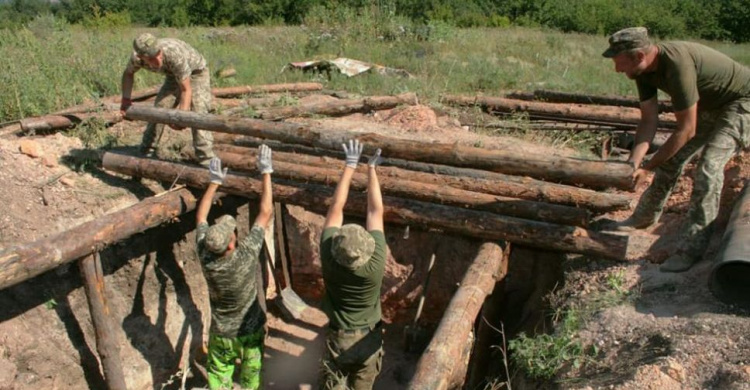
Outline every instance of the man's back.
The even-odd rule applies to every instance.
[[[642,74],[636,78],[640,100],[648,100],[656,95],[656,90],[660,89],[670,95],[676,111],[681,111],[698,102],[699,110],[711,110],[719,108],[730,102],[740,98],[750,96],[750,69],[740,64],[724,54],[698,43],[676,41],[655,44],[659,51],[658,56],[658,66],[656,71]]]
[[[320,252],[323,276],[325,283],[326,289],[323,299],[322,307],[330,319],[332,327],[340,329],[354,329],[372,326],[381,320],[381,313],[380,294],[386,259],[386,247],[384,233],[380,231],[369,231],[375,241],[375,250],[368,262],[356,269],[352,270],[337,263],[331,253],[332,237],[340,228],[332,227],[324,230],[321,237]]]

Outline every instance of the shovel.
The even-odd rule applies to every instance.
[[[423,283],[423,287],[421,292],[415,317],[413,323],[405,327],[404,332],[404,347],[407,352],[421,352],[424,348],[429,340],[429,335],[426,330],[419,326],[419,318],[420,318],[424,303],[426,290],[428,286],[431,273],[435,260],[435,254],[433,253],[430,260],[426,276]]]
[[[283,289],[278,277],[274,277],[277,295],[275,302],[285,320],[289,321],[301,318],[302,314],[308,307],[307,305],[292,288],[285,250],[286,248],[284,237],[284,228],[282,214],[282,208],[280,203],[275,203],[275,207],[274,216],[275,220],[273,224],[277,239],[281,263],[284,282]],[[266,257],[270,263],[271,270],[275,270],[275,254],[274,235],[271,233],[264,236],[266,252]]]

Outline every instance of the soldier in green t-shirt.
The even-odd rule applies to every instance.
[[[658,221],[664,206],[684,167],[702,148],[703,152],[696,168],[686,227],[682,231],[681,243],[677,251],[662,264],[661,271],[680,272],[688,269],[702,257],[710,238],[718,211],[726,163],[739,150],[750,145],[750,70],[727,56],[706,46],[689,42],[667,42],[652,44],[644,27],[634,27],[615,32],[609,39],[610,46],[602,55],[613,60],[617,72],[635,80],[639,94],[641,117],[636,133],[636,140],[629,159],[634,168],[633,178],[634,184],[647,180],[651,172],[655,173],[652,183],[642,196],[632,215],[624,221],[605,224],[601,227],[622,230],[645,229]],[[678,126],[663,146],[646,162],[644,158],[657,129],[658,115],[657,90],[663,91],[671,97]]]
[[[240,241],[236,234],[236,220],[228,214],[218,218],[216,223],[209,227],[207,219],[216,190],[223,183],[227,169],[222,170],[220,161],[216,156],[211,160],[209,168],[211,182],[201,200],[196,213],[197,225],[196,243],[198,257],[208,286],[211,317],[207,363],[209,389],[233,389],[232,378],[235,366],[235,359],[241,359],[240,383],[243,389],[259,389],[261,385],[261,366],[265,333],[265,315],[257,299],[257,294],[256,275],[259,270],[259,256],[264,240],[264,230],[271,219],[273,213],[271,182],[272,165],[271,150],[265,144],[259,147],[258,169],[261,173],[263,183],[260,201],[260,209],[248,236]]]
[[[196,49],[181,40],[169,38],[158,39],[151,34],[145,32],[134,39],[132,52],[122,76],[122,87],[121,110],[124,113],[132,103],[131,96],[135,73],[141,69],[164,74],[165,78],[155,100],[155,106],[163,108],[175,108],[180,110],[206,113],[210,110],[212,95],[210,84],[210,72],[205,59]],[[212,149],[213,139],[212,132],[193,128],[192,135],[196,158],[201,165],[207,166],[214,154]],[[144,132],[140,148],[143,155],[155,155],[156,148],[164,130],[164,124],[149,123]],[[169,126],[176,130],[181,130],[184,128],[174,125]]]
[[[368,173],[366,230],[358,224],[343,224],[343,209],[348,197],[349,188],[364,146],[354,140],[342,145],[346,155],[346,163],[326,218],[320,244],[320,254],[325,290],[322,307],[329,319],[326,342],[326,350],[319,384],[321,389],[372,389],[375,380],[381,369],[383,348],[380,293],[385,266],[387,249],[384,234],[383,214],[384,210],[379,182],[376,173],[376,167],[380,160],[380,149],[368,160]]]

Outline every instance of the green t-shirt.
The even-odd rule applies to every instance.
[[[211,321],[210,332],[222,337],[231,338],[252,334],[262,327],[266,320],[265,314],[260,307],[257,297],[256,274],[259,270],[259,255],[263,245],[264,229],[257,224],[252,227],[248,236],[241,240],[233,252],[228,256],[218,256],[205,248],[205,237],[209,226],[206,222],[198,224],[196,235],[197,252],[208,287],[211,310]]]
[[[381,320],[381,303],[380,296],[385,267],[387,253],[384,232],[376,230],[369,232],[375,241],[375,249],[373,255],[367,263],[355,270],[350,269],[338,264],[331,254],[332,237],[340,228],[332,227],[324,230],[321,237],[320,254],[325,290],[322,304],[322,308],[329,318],[329,325],[338,329],[355,329],[374,325]]]
[[[698,110],[711,110],[719,108],[730,102],[750,95],[750,69],[740,64],[724,54],[701,44],[680,41],[655,44],[659,48],[657,69],[653,72],[643,74],[635,78],[641,102],[656,96],[658,88],[670,95],[675,111],[683,111],[698,102]]]

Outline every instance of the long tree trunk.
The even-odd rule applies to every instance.
[[[118,104],[118,109],[121,99],[121,95],[117,94],[102,98],[100,103],[86,103],[60,110],[53,113],[50,115],[60,115],[73,114],[93,111],[94,110],[105,108],[105,109],[114,104]],[[160,88],[161,87],[154,87],[134,92],[130,95],[133,102],[140,102],[148,100],[156,96]]]
[[[498,215],[491,213],[386,196],[384,196],[385,212],[384,219],[388,222],[425,228],[439,228],[446,232],[493,240],[504,240],[537,247],[568,252],[588,254],[615,259],[626,259],[628,237],[612,234],[590,231],[585,229]],[[206,188],[209,182],[208,171],[197,167],[162,161],[135,157],[108,152],[104,155],[103,166],[107,169],[124,174],[172,182],[176,180],[193,187]],[[273,186],[274,201],[303,206],[315,212],[326,213],[334,188],[316,185],[276,180]],[[262,181],[248,177],[235,175],[230,173],[220,189],[224,192],[257,199],[261,191]],[[367,208],[367,194],[351,192],[345,210],[351,215],[364,216]]]
[[[583,104],[604,105],[625,107],[640,108],[640,103],[637,98],[629,97],[595,95],[574,93],[546,90],[535,90],[533,94],[534,99],[554,103],[566,103]],[[673,112],[673,108],[671,102],[665,101],[659,101],[659,112]]]
[[[511,198],[464,190],[451,187],[412,181],[407,178],[394,178],[387,176],[381,176],[379,181],[384,194],[435,203],[451,205],[492,212],[497,214],[573,226],[587,226],[590,215],[585,209],[540,202]],[[310,182],[335,186],[336,180],[341,173],[342,161],[338,161],[325,168],[277,160],[274,161],[274,176],[301,182]],[[255,157],[231,153],[219,152],[222,163],[231,168],[257,173]],[[368,177],[366,172],[356,172],[353,177],[351,185],[353,189],[362,190],[367,189]]]
[[[463,377],[459,373],[465,373],[468,362],[467,349],[465,344],[470,338],[475,320],[487,296],[492,293],[504,257],[502,249],[496,243],[485,243],[466,272],[443,315],[439,325],[432,337],[431,341],[419,360],[414,374],[408,386],[409,390],[444,390],[459,387],[463,384]]]
[[[251,94],[268,93],[293,92],[301,92],[318,91],[324,89],[321,83],[291,83],[289,84],[250,85],[245,86],[214,88],[212,90],[212,94],[216,97],[228,98]]]
[[[21,119],[20,123],[22,131],[28,132],[61,130],[62,129],[72,128],[84,121],[89,120],[98,120],[102,122],[106,125],[110,125],[122,121],[122,116],[119,111],[105,111],[107,112],[95,113],[72,114],[60,115],[51,115]]]
[[[451,187],[464,190],[509,197],[585,208],[594,213],[601,213],[618,210],[631,209],[633,197],[625,195],[599,192],[561,184],[550,183],[525,177],[511,176],[498,173],[460,168],[455,168],[440,175],[441,168],[453,168],[446,166],[439,166],[432,164],[426,164],[423,170],[415,171],[384,165],[393,164],[394,159],[384,159],[384,163],[378,167],[378,176]],[[258,146],[263,142],[273,149],[274,161],[278,160],[296,164],[327,168],[339,166],[342,161],[341,157],[327,157],[343,153],[330,151],[327,155],[321,155],[320,149],[314,150],[308,147],[284,144],[274,141],[269,142],[258,139],[251,142],[251,146]],[[257,156],[257,150],[246,147],[218,143],[214,145],[214,150],[254,157]],[[366,174],[366,167],[362,166],[357,170]],[[289,150],[295,153],[286,153],[278,150]]]
[[[614,125],[626,124],[634,126],[640,122],[640,110],[633,108],[621,108],[613,110],[612,108],[592,106],[583,106],[572,104],[548,103],[510,99],[498,97],[445,95],[440,98],[445,103],[464,106],[480,106],[487,110],[496,111],[507,113],[520,112],[528,113],[531,119],[556,119],[560,121]],[[672,128],[676,127],[676,120],[673,114],[661,114],[659,118],[659,127]]]
[[[418,104],[418,99],[414,93],[407,93],[394,96],[375,96],[362,99],[354,99],[331,101],[305,105],[278,107],[266,109],[260,112],[260,118],[267,120],[278,120],[291,117],[296,117],[316,115],[340,116],[358,112],[368,112],[372,111],[390,109],[403,104],[410,105],[414,105]]]
[[[241,118],[233,118],[176,110],[161,109],[139,105],[130,107],[125,118],[171,124],[233,134],[240,134],[298,144],[336,149],[344,142],[351,138],[356,138],[365,144],[366,153],[371,154],[379,147],[385,156],[419,161],[490,170],[510,174],[529,176],[546,180],[585,185],[597,188],[612,186],[625,189],[632,189],[631,176],[633,169],[629,164],[586,160],[565,157],[525,153],[509,150],[490,150],[456,144],[440,143],[430,143],[394,138],[372,133],[354,133],[342,131],[322,130],[312,129],[302,125]]]
[[[176,217],[192,210],[196,207],[196,199],[188,189],[180,189],[161,196],[149,198],[130,207],[95,219],[63,232],[28,243],[6,248],[0,252],[0,289],[17,284],[58,266],[90,254],[122,239],[172,220]]]

